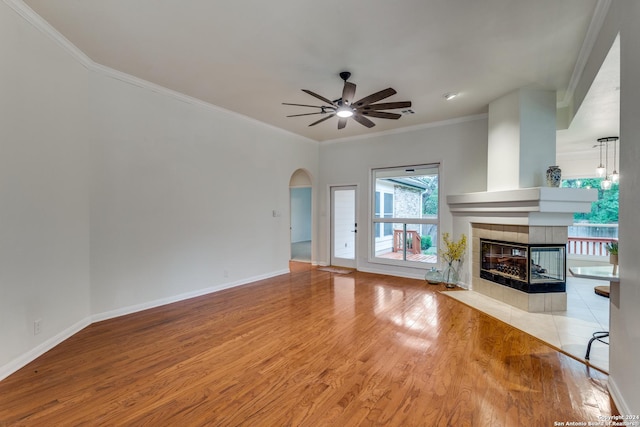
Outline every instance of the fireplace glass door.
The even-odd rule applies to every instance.
[[[480,276],[485,279],[527,292],[535,293],[540,292],[559,292],[565,290],[566,276],[565,272],[566,254],[566,247],[562,245],[549,245],[523,244],[481,239],[481,265]]]

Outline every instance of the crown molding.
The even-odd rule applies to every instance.
[[[242,114],[204,101],[186,94],[169,89],[165,87],[106,66],[96,63],[92,61],[89,70],[105,77],[111,78],[161,95],[166,96],[185,103],[191,105],[207,110],[234,116],[263,127],[291,136],[304,140],[304,142],[318,144],[318,141],[312,139],[278,127],[258,120]]]
[[[557,107],[562,108],[568,107],[572,100],[576,88],[582,76],[583,72],[596,41],[609,10],[612,0],[598,0],[595,9],[580,50],[566,91],[562,100],[558,102]]]
[[[71,55],[75,59],[88,69],[92,68],[94,62],[83,52],[56,30],[46,21],[36,13],[21,0],[2,0],[27,22],[54,42],[65,51]]]
[[[263,122],[245,115],[229,110],[156,84],[148,81],[97,63],[88,56],[60,33],[45,20],[36,13],[21,0],[2,0],[27,22],[54,42],[88,70],[123,82],[138,87],[184,102],[191,105],[209,110],[232,115],[253,123],[310,143],[318,144],[318,141],[297,134]]]
[[[470,121],[483,120],[488,118],[488,113],[483,113],[481,114],[464,116],[446,120],[399,128],[372,133],[328,140],[321,141],[321,145],[326,145],[335,143],[352,141],[399,134],[417,131],[425,129],[452,125]]]

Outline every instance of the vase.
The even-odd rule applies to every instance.
[[[546,172],[546,177],[547,185],[550,187],[560,187],[561,181],[561,169],[557,166],[549,166]]]
[[[457,269],[457,265],[454,265],[455,261],[451,261],[445,268],[442,275],[443,281],[447,288],[452,288],[456,287],[459,279],[459,275]]]
[[[442,273],[434,267],[433,267],[429,269],[425,275],[425,280],[430,284],[438,284],[442,282]]]

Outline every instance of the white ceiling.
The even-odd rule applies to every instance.
[[[570,83],[578,55],[596,8],[597,0],[325,0],[321,2],[294,0],[248,0],[226,1],[196,0],[25,0],[25,3],[95,62],[252,118],[318,141],[322,141],[429,123],[486,112],[488,103],[518,88],[532,86],[557,90],[559,101],[563,100]],[[338,73],[344,70],[352,71],[351,81],[357,84],[356,99],[391,86],[399,92],[385,101],[412,101],[415,113],[396,120],[373,119],[377,126],[369,129],[351,120],[345,129],[337,131],[337,118],[309,127],[319,116],[286,118],[287,115],[315,111],[304,107],[284,106],[282,102],[318,105],[319,101],[300,90],[305,88],[331,99],[340,98],[342,86]],[[460,92],[460,97],[446,102],[442,96],[445,92]]]

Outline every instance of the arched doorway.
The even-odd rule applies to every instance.
[[[307,262],[312,263],[312,181],[308,172],[303,169],[298,169],[292,174],[289,185],[290,191],[290,234],[291,254],[290,258],[292,261]]]

